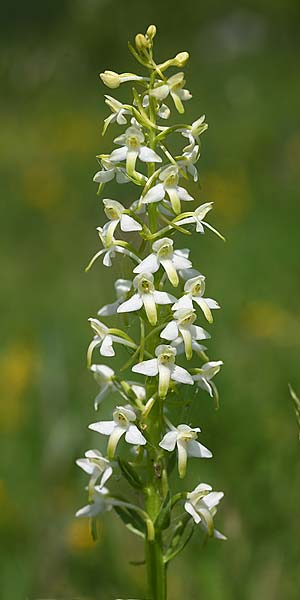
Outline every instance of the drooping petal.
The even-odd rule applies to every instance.
[[[143,304],[142,299],[139,293],[136,293],[129,299],[121,304],[120,305],[117,310],[118,313],[123,313],[130,312],[138,310],[142,307]]]
[[[184,441],[179,439],[178,441],[177,439],[178,462],[178,470],[180,479],[184,478],[185,474],[186,474],[187,458],[188,454],[187,453],[187,445]]]
[[[126,442],[131,444],[138,445],[144,445],[148,442],[139,430],[136,425],[130,425],[127,430],[125,437]]]
[[[210,298],[205,298],[205,300],[210,309],[219,309],[221,308],[218,302]]]
[[[190,501],[186,501],[184,505],[185,510],[191,515],[195,523],[198,524],[200,523],[201,519],[194,507]]]
[[[169,387],[170,379],[171,375],[171,371],[169,367],[165,365],[161,364],[158,365],[159,378],[158,393],[160,398],[164,399],[166,397]]]
[[[176,286],[177,288],[179,281],[178,275],[173,261],[170,259],[160,259],[161,264],[165,270],[169,280],[175,288]]]
[[[115,173],[115,169],[113,167],[112,169],[106,170],[102,170],[97,172],[93,178],[93,181],[99,183],[106,183],[110,181],[114,178]]]
[[[123,213],[121,216],[120,221],[120,226],[122,231],[125,232],[136,231],[140,231],[142,230],[142,226],[134,219],[132,217],[128,215]]]
[[[210,339],[211,337],[211,335],[203,328],[198,326],[192,325],[191,328],[192,335],[194,340]]]
[[[177,189],[178,195],[180,199],[180,200],[187,201],[193,201],[194,199],[187,191],[185,188],[178,186]]]
[[[112,432],[109,438],[107,450],[107,454],[109,459],[112,460],[113,458],[119,441],[122,436],[125,433],[126,429],[115,424],[114,430]]]
[[[146,313],[148,319],[151,325],[155,325],[157,322],[157,311],[156,307],[154,294],[150,292],[151,293],[145,293],[141,295],[141,297]]]
[[[190,360],[192,357],[192,337],[191,330],[190,328],[180,327],[179,330],[182,336],[184,342],[185,352],[187,360]]]
[[[213,317],[210,309],[208,305],[205,300],[205,299],[198,297],[196,300],[204,315],[208,322],[211,323],[213,322]]]
[[[157,359],[149,359],[151,360],[143,361],[132,367],[132,371],[136,373],[138,373],[149,376],[156,376],[158,373],[158,363]]]
[[[192,265],[191,261],[178,253],[178,251],[175,251],[173,255],[173,259],[174,267],[178,270],[185,269],[189,269],[193,266]]]

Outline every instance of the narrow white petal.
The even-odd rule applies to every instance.
[[[200,516],[199,516],[191,502],[187,501],[184,506],[185,510],[191,515],[193,519],[196,524],[199,524],[201,520]]]
[[[210,298],[205,298],[205,300],[210,309],[219,309],[221,308],[217,301],[214,300]]]
[[[77,465],[84,470],[87,474],[91,475],[93,472],[95,468],[95,464],[91,463],[91,461],[87,459],[77,459],[76,462]]]
[[[177,189],[178,195],[180,199],[180,200],[187,201],[193,201],[194,199],[187,191],[185,188],[178,186]]]
[[[192,267],[192,264],[190,260],[178,254],[176,250],[173,255],[173,259],[174,267],[178,270],[184,269],[188,269]]]

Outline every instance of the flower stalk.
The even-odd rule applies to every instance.
[[[101,256],[104,267],[113,268],[118,260],[117,274],[126,266],[131,275],[115,280],[116,298],[98,310],[98,317],[89,319],[94,336],[88,347],[88,365],[99,388],[93,407],[101,413],[100,419],[88,427],[108,441],[102,450],[89,450],[77,463],[90,477],[88,488],[88,504],[77,512],[77,516],[90,518],[92,522],[105,512],[114,510],[129,530],[144,540],[149,600],[167,600],[167,566],[187,545],[197,525],[206,538],[226,539],[214,526],[214,520],[223,492],[214,492],[209,484],[200,482],[192,492],[181,488],[191,459],[212,459],[212,451],[198,441],[199,427],[192,423],[182,423],[182,416],[203,391],[218,401],[218,391],[212,379],[220,371],[222,360],[209,360],[204,344],[212,335],[201,326],[213,322],[213,310],[221,308],[216,301],[206,296],[206,278],[192,263],[190,248],[182,245],[191,237],[211,232],[225,239],[205,218],[213,206],[210,201],[197,206],[199,192],[191,194],[188,188],[191,179],[195,187],[198,181],[197,163],[200,157],[200,136],[208,129],[203,115],[190,125],[186,123],[163,125],[174,109],[183,116],[185,102],[191,99],[182,69],[190,57],[185,51],[159,64],[155,62],[153,48],[156,26],[150,25],[145,34],[137,34],[134,47],[129,43],[129,50],[146,71],[142,74],[105,71],[99,76],[104,84],[113,91],[132,81],[132,105],[106,94],[105,103],[111,113],[104,119],[103,136],[109,128],[123,128],[114,139],[115,148],[111,152],[97,155],[100,167],[94,177],[100,195],[115,178],[116,184],[127,185],[129,201],[124,204],[106,194],[102,200],[106,223],[96,228],[102,247],[89,262],[88,271]],[[172,141],[176,135],[185,144],[178,156],[173,156]],[[118,373],[110,367],[116,354],[126,360]],[[110,400],[110,419],[103,414]],[[191,203],[192,210],[186,210],[185,203]],[[168,73],[169,68],[181,71]]]

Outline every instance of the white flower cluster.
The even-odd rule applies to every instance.
[[[112,71],[106,71],[100,76],[104,84],[113,89],[128,81],[134,82],[133,101],[131,106],[107,95],[106,103],[112,113],[105,119],[103,133],[113,124],[126,129],[113,140],[118,147],[109,154],[99,154],[100,169],[94,177],[101,193],[105,185],[115,178],[118,184],[128,183],[130,201],[124,205],[115,199],[104,198],[102,202],[107,222],[97,229],[103,247],[93,257],[88,268],[101,256],[106,267],[111,267],[119,253],[118,273],[125,271],[124,262],[129,274],[126,279],[118,278],[115,283],[116,299],[99,310],[97,315],[102,319],[112,317],[130,322],[130,333],[136,321],[140,326],[139,339],[128,336],[129,329],[111,327],[96,318],[89,319],[94,335],[88,349],[88,365],[100,388],[94,403],[96,411],[106,398],[117,395],[125,402],[114,409],[111,420],[101,420],[90,424],[90,429],[109,438],[105,457],[97,450],[90,450],[76,463],[90,476],[89,491],[89,504],[78,511],[76,515],[93,517],[113,507],[127,511],[127,524],[140,535],[156,535],[157,514],[152,514],[145,498],[145,510],[109,492],[105,486],[115,471],[121,471],[129,483],[143,491],[151,489],[163,511],[170,493],[167,473],[172,455],[176,452],[179,478],[185,478],[188,457],[211,458],[213,453],[197,440],[200,429],[181,422],[175,427],[170,420],[178,419],[176,413],[171,417],[173,401],[182,398],[182,408],[191,404],[191,392],[187,402],[185,390],[191,390],[195,397],[201,388],[212,397],[218,397],[213,378],[220,370],[223,361],[210,361],[204,352],[208,349],[201,343],[212,336],[196,320],[203,318],[210,324],[213,320],[213,311],[220,308],[218,303],[205,295],[206,278],[190,261],[190,249],[178,247],[174,239],[175,233],[182,237],[210,230],[222,237],[205,219],[212,206],[211,201],[186,212],[182,212],[182,202],[196,202],[196,191],[192,196],[186,187],[191,179],[194,190],[198,177],[197,165],[200,155],[200,136],[207,128],[204,115],[189,125],[185,123],[171,126],[162,125],[160,119],[169,119],[172,107],[165,104],[171,99],[180,115],[184,113],[184,103],[192,97],[185,87],[184,72],[166,77],[163,72],[170,66],[182,68],[188,59],[188,54],[183,52],[159,65],[154,64],[152,52],[153,36],[149,29],[146,36],[137,37],[135,55],[149,70],[149,78],[126,72],[120,75]],[[201,483],[192,491],[181,495],[187,515],[209,535],[225,539],[214,527],[213,519],[223,492],[214,492],[208,484]],[[96,349],[102,357],[114,357],[117,346],[131,356],[124,367],[145,378],[135,381],[128,379],[108,365],[93,363]],[[178,156],[173,156],[165,141],[175,134],[189,141]],[[145,525],[147,533],[128,520],[128,511],[136,512]],[[132,447],[133,452],[121,451],[121,439]],[[170,501],[170,513],[175,502]]]

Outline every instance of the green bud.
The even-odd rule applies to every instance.
[[[186,65],[186,64],[189,59],[189,53],[184,51],[185,52],[181,52],[176,55],[173,60],[173,65],[178,67],[182,67]]]
[[[150,25],[147,30],[146,33],[147,37],[152,40],[155,36],[157,31],[157,29],[155,25]]]
[[[121,80],[120,82],[120,77],[117,73],[112,71],[107,70],[103,73],[100,73],[100,77],[104,84],[108,87],[112,89],[117,88],[120,86]]]
[[[144,35],[140,33],[136,35],[135,40],[135,44],[138,51],[143,51],[149,47],[149,43],[145,36],[145,35]]]

